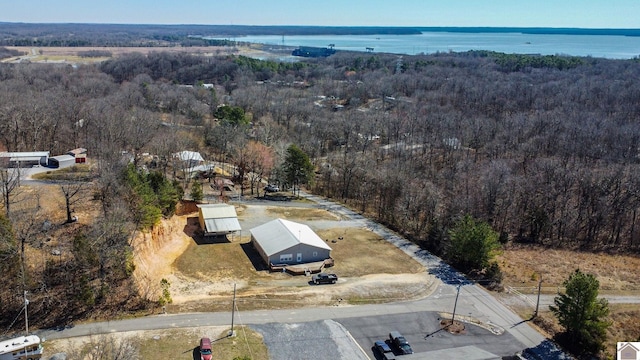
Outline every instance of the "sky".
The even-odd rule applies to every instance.
[[[589,28],[640,28],[640,0],[395,0],[222,0],[18,0],[0,0],[0,22],[55,23],[182,24],[227,25],[308,25],[331,26],[462,26],[513,27],[566,27]]]

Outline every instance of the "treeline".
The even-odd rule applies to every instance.
[[[126,24],[41,24],[19,23],[0,23],[0,46],[65,46],[69,47],[92,46],[126,47],[149,46],[226,46],[235,44],[235,41],[206,39],[203,37],[238,37],[252,35],[364,35],[387,34],[397,35],[420,34],[417,29],[405,27],[333,27],[311,26],[257,26],[235,25],[148,25]]]
[[[1,59],[18,56],[23,55],[20,51],[8,49],[4,47],[0,47],[0,59]]]

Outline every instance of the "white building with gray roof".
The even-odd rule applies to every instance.
[[[309,226],[282,219],[277,219],[251,229],[251,242],[257,251],[268,265],[290,265],[316,262],[320,262],[330,258],[331,249]]]

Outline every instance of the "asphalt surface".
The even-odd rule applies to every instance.
[[[551,346],[542,335],[481,287],[472,283],[439,259],[382,226],[344,207],[319,197],[303,194],[315,203],[306,205],[325,209],[339,216],[341,225],[366,227],[387,240],[425,266],[428,272],[438,279],[439,285],[434,293],[423,299],[385,304],[374,304],[355,306],[344,305],[338,306],[283,310],[243,311],[241,302],[236,313],[236,324],[248,325],[262,333],[272,359],[361,359],[374,358],[371,348],[373,341],[385,338],[389,331],[397,330],[403,333],[416,348],[416,353],[402,358],[439,359],[456,358],[483,359],[498,358],[526,348],[547,348]],[[221,313],[196,313],[170,314],[108,322],[72,325],[36,332],[40,336],[49,340],[105,333],[190,327],[230,325],[231,313]],[[439,331],[438,313],[452,312],[458,289],[459,294],[456,310],[457,319],[473,319],[483,324],[485,329],[469,324],[465,335],[453,335]],[[321,221],[310,221],[309,226],[313,228],[321,228],[329,225]],[[563,358],[560,356],[545,356],[546,359]],[[263,205],[285,205],[267,202]],[[242,226],[247,230],[250,221]]]

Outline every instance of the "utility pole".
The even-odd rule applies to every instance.
[[[457,288],[457,292],[455,300],[453,312],[452,316],[451,325],[455,324],[454,323],[455,315],[457,304],[458,299],[460,291],[462,284],[459,284]]]
[[[25,329],[26,333],[25,336],[27,336],[29,335],[28,326],[28,315],[27,310],[29,302],[27,298],[27,292],[25,289],[24,294],[24,301],[25,319]]]
[[[538,285],[538,290],[536,306],[533,318],[537,317],[539,308],[540,299],[541,291],[542,277],[540,277]]]
[[[229,336],[234,336],[234,315],[235,311],[236,293],[236,285],[234,282],[234,291],[232,303],[232,313],[231,326],[231,330],[229,334]]]

